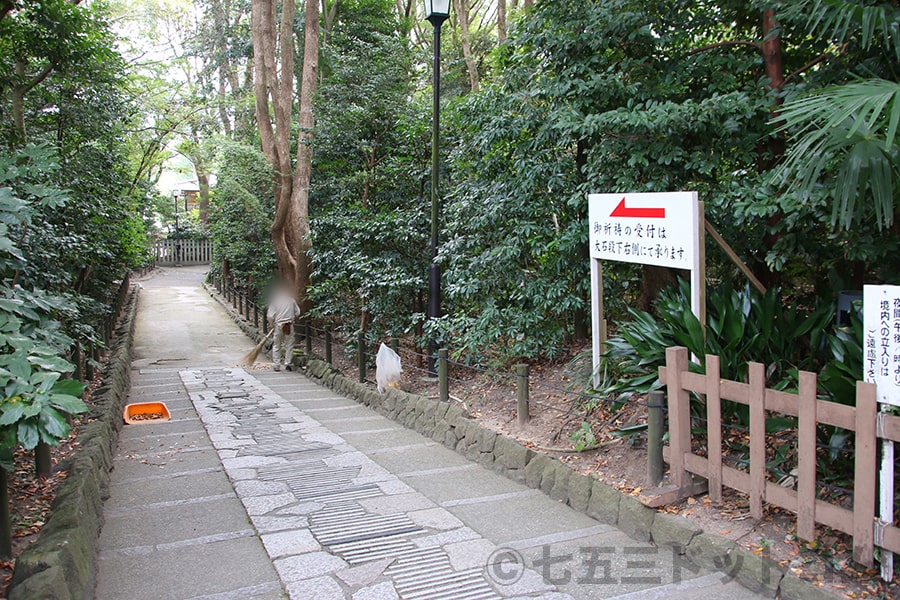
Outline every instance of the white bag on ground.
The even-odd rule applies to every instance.
[[[382,342],[379,348],[376,358],[376,380],[378,392],[383,394],[390,387],[395,387],[400,378],[402,371],[400,356],[389,347]]]

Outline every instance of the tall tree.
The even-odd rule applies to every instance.
[[[471,46],[469,4],[467,0],[453,0],[454,10],[459,28],[459,36],[465,62],[469,78],[469,87],[472,92],[477,91],[479,86],[479,77],[476,62],[472,52]]]
[[[297,164],[294,185],[293,196],[295,237],[293,241],[299,250],[295,267],[295,282],[302,308],[308,309],[307,289],[310,277],[310,263],[308,253],[310,247],[309,232],[309,198],[312,169],[314,129],[314,117],[313,106],[316,93],[319,53],[319,14],[317,4],[311,0],[307,0],[305,20],[304,52],[301,82],[299,116],[299,136],[297,154]],[[276,225],[278,222],[278,212],[276,206]]]
[[[24,143],[26,136],[26,96],[45,81],[54,71],[78,64],[82,57],[97,51],[98,39],[96,34],[97,26],[92,13],[71,0],[48,0],[44,2],[26,3],[20,6],[13,2],[2,7],[0,14],[4,17],[0,23],[0,54],[8,57],[11,62],[0,68],[0,94],[9,89],[11,107],[10,114],[13,127],[10,131],[10,139],[16,143]]]
[[[291,121],[294,93],[294,52],[293,33],[295,0],[286,0],[281,3],[280,21],[275,0],[253,0],[251,22],[254,56],[256,112],[262,149],[274,171],[275,216],[271,231],[280,276],[296,287],[298,299],[305,303],[309,280],[309,231],[308,208],[314,118],[313,105],[318,67],[319,29],[318,1],[308,0],[306,6],[304,53],[300,94],[299,129],[296,170],[291,162]]]

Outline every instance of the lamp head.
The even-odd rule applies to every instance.
[[[424,0],[425,8],[425,13],[426,19],[430,21],[434,26],[438,27],[449,17],[450,9],[450,0]]]

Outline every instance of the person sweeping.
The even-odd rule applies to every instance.
[[[287,283],[281,281],[275,288],[267,310],[268,321],[274,325],[274,337],[272,351],[273,369],[278,372],[283,364],[286,370],[292,370],[291,362],[293,357],[294,341],[294,320],[301,315],[301,311]]]

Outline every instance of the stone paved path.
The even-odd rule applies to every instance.
[[[702,572],[662,549],[635,541],[618,531],[481,467],[438,444],[316,384],[299,373],[246,370],[233,366],[249,345],[214,302],[197,289],[199,271],[186,271],[161,275],[146,283],[141,298],[132,400],[162,399],[174,413],[170,423],[127,426],[123,432],[105,512],[97,595],[100,600],[289,598],[293,600],[378,599],[466,600],[512,598],[555,600],[617,598],[632,600],[695,598],[739,600],[759,598],[721,573]]]

